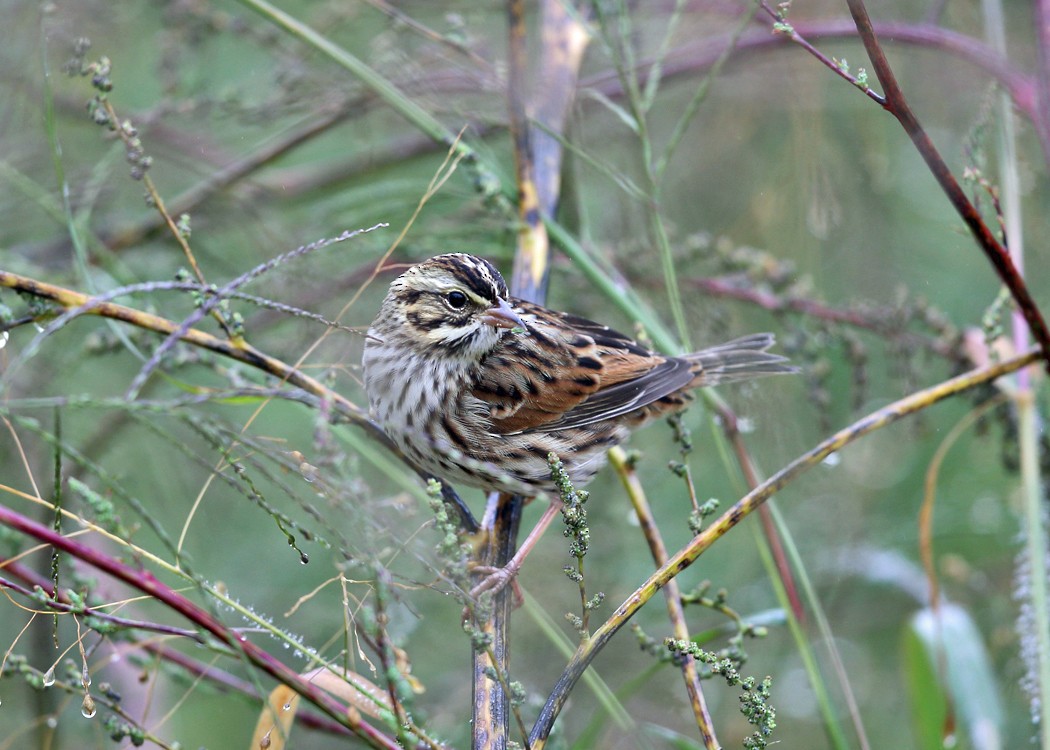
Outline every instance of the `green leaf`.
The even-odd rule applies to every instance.
[[[955,604],[944,602],[936,613],[930,608],[922,609],[912,617],[904,634],[902,648],[917,748],[939,750],[953,743],[953,734],[964,732],[971,746],[979,750],[997,750],[1002,747],[1003,712],[998,689],[985,646],[977,628],[966,610]]]

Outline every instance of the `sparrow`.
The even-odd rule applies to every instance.
[[[657,353],[603,324],[512,297],[500,272],[488,261],[463,252],[436,256],[410,267],[393,281],[366,338],[363,360],[364,384],[373,417],[409,460],[425,471],[452,483],[527,496],[545,493],[552,501],[540,524],[548,525],[561,506],[548,462],[550,453],[560,458],[574,487],[584,487],[603,466],[607,450],[624,442],[633,430],[655,419],[677,413],[689,403],[696,388],[798,371],[785,358],[767,351],[776,341],[770,333],[754,334],[686,355],[672,356]],[[514,557],[523,557],[539,535],[535,529]]]

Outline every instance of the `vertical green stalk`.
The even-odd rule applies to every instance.
[[[1029,697],[1038,703],[1040,729],[1040,748],[1050,748],[1050,645],[1050,610],[1048,599],[1047,570],[1047,539],[1044,518],[1038,455],[1037,423],[1034,396],[1027,390],[1018,394],[1017,400],[1026,548],[1025,552],[1028,562],[1027,580],[1024,588],[1032,614],[1032,622],[1025,623],[1031,630],[1021,637],[1035,639],[1034,655],[1037,664],[1029,665],[1030,672],[1034,673],[1036,694]]]
[[[654,167],[658,179],[662,178],[663,174],[673,158],[674,153],[699,108],[700,104],[705,100],[711,84],[720,74],[723,67],[736,48],[741,37],[753,20],[760,7],[760,3],[754,2],[749,12],[743,14],[731,36],[730,41],[714,63],[700,81],[694,94],[682,114],[678,119],[661,156]]]
[[[787,595],[769,549],[768,543],[756,525],[752,525],[753,534],[769,577],[775,588],[778,600],[787,616],[786,621],[814,695],[830,745],[837,750],[846,750],[850,746],[829,693],[827,682],[807,633],[797,618],[792,614]],[[840,678],[839,684],[848,705],[861,748],[871,748],[845,669],[841,669],[842,660],[835,644],[834,633],[790,531],[772,498],[767,504],[796,577],[823,640],[830,652],[829,656]]]
[[[596,11],[605,40],[605,46],[612,56],[627,100],[632,128],[638,139],[642,167],[646,177],[647,199],[644,203],[651,234],[659,252],[668,301],[675,323],[680,347],[689,348],[689,328],[685,316],[670,242],[661,210],[660,181],[656,168],[652,139],[648,129],[647,116],[656,92],[655,85],[650,85],[644,94],[639,85],[639,70],[633,48],[633,29],[627,4],[621,1],[617,9],[615,44],[611,43],[610,25],[600,9]],[[680,16],[675,13],[669,21],[676,23]]]
[[[1018,374],[1018,392],[1014,401],[1017,409],[1025,549],[1028,570],[1018,574],[1029,578],[1021,588],[1025,592],[1032,617],[1030,623],[1022,620],[1021,627],[1031,630],[1021,634],[1022,640],[1033,639],[1031,654],[1036,663],[1027,666],[1034,679],[1030,699],[1039,705],[1040,747],[1050,749],[1050,606],[1048,602],[1047,561],[1048,540],[1043,508],[1043,496],[1039,454],[1039,423],[1034,394],[1027,373],[1023,371]],[[999,122],[998,141],[1000,184],[1008,249],[1018,269],[1024,274],[1023,227],[1014,127],[1014,114],[1007,94],[1000,91],[998,105]],[[983,0],[982,5],[986,35],[991,46],[1005,58],[1007,50],[1001,0]],[[1028,331],[1022,315],[1015,312],[1013,319],[1014,345],[1020,350],[1028,345]]]

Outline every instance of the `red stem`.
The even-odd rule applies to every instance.
[[[399,750],[399,745],[391,738],[364,722],[352,722],[348,707],[312,684],[241,634],[232,630],[212,615],[163,584],[148,571],[132,569],[97,550],[79,543],[0,504],[0,523],[70,554],[159,601],[213,635],[222,642],[238,650],[254,665],[297,692],[322,711],[353,731],[373,747],[388,750]]]
[[[179,666],[195,677],[202,677],[220,689],[227,688],[254,699],[259,699],[259,694],[254,685],[210,665],[205,665],[176,650],[152,640],[137,641],[129,640],[130,648],[141,649],[155,654],[164,660]],[[199,632],[184,630],[163,624],[135,621],[98,611],[91,607],[75,610],[75,613],[98,618],[124,628],[145,630],[171,636],[187,637],[199,642],[204,641]],[[54,597],[52,581],[25,566],[6,558],[0,558],[0,568],[29,584],[42,590],[50,597]],[[296,717],[296,723],[333,734],[346,735],[351,731],[343,725],[312,712],[300,711]],[[57,611],[74,611],[69,596],[60,592],[58,596],[47,605]],[[34,593],[0,578],[0,588],[7,587],[29,597]]]
[[[846,0],[857,28],[884,92],[886,100],[885,109],[897,118],[951,202],[967,225],[1002,281],[1010,291],[1041,350],[1047,371],[1050,372],[1050,334],[1042,315],[1009,254],[985,223],[953,175],[908,104],[877,38],[863,0]]]

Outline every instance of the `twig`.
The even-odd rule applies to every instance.
[[[507,0],[509,45],[508,108],[516,171],[518,228],[514,267],[511,283],[513,295],[542,304],[548,287],[550,244],[544,217],[554,214],[560,192],[558,174],[546,167],[543,184],[537,184],[535,154],[531,127],[526,110],[527,88],[525,77],[527,70],[525,3],[521,0]],[[504,746],[512,713],[522,732],[522,740],[529,746],[520,713],[510,704],[506,681],[509,670],[509,622],[513,589],[507,587],[496,593],[490,617],[476,623],[478,630],[491,640],[491,648],[474,651],[473,678],[473,746],[477,749]],[[545,80],[553,78],[564,85],[548,87],[537,104],[546,123],[560,131],[573,98],[573,89],[565,82],[575,82],[583,55],[576,27],[559,3],[544,3],[541,59],[545,61]],[[488,532],[489,543],[483,553],[487,567],[504,567],[513,557],[525,498],[500,493],[492,497],[485,518],[493,522]],[[546,162],[560,160],[559,143],[542,141]],[[489,670],[496,672],[497,680],[490,678]]]
[[[35,592],[7,578],[0,577],[0,589],[7,589],[22,595],[43,607],[47,611],[55,613],[84,615],[106,622],[116,627],[147,631],[165,635],[189,638],[199,642],[205,641],[198,632],[158,623],[116,616],[87,605],[77,606],[63,599],[48,598],[43,600],[36,596]],[[0,560],[0,569],[14,568],[13,564]],[[48,591],[41,586],[41,590]]]
[[[322,399],[331,402],[341,417],[362,427],[389,445],[389,441],[378,427],[369,420],[364,410],[309,376],[291,367],[282,361],[261,352],[246,342],[237,343],[216,337],[194,328],[187,328],[180,333],[180,340],[255,367]],[[179,327],[171,321],[153,314],[110,302],[69,289],[6,271],[0,270],[0,287],[6,287],[54,302],[67,310],[118,320],[167,336],[174,334]]]
[[[776,566],[794,617],[800,624],[805,622],[805,611],[778,531],[776,525],[767,508],[763,505],[759,510],[760,520]],[[716,408],[721,421],[722,429],[726,439],[732,447],[748,490],[754,490],[760,483],[755,467],[739,429],[739,421],[735,412],[726,403],[719,403]]]
[[[154,640],[133,641],[121,648],[140,649],[153,654],[167,662],[177,665],[192,676],[202,677],[215,686],[238,692],[250,698],[256,699],[260,697],[254,685],[212,665],[206,665]],[[67,606],[67,611],[85,614],[124,628],[144,630],[161,634],[189,638],[199,643],[205,642],[198,631],[182,629],[163,624],[128,619],[110,614],[91,607],[75,608],[65,593],[59,592],[57,597],[48,601],[47,606],[53,610],[57,602]],[[47,596],[52,597],[51,581],[25,566],[4,558],[0,558],[0,568],[41,589]],[[346,735],[351,733],[347,727],[312,712],[303,712],[297,715],[298,723],[318,730],[340,735]],[[11,585],[6,581],[0,581],[0,589],[5,585],[33,597],[33,592]]]
[[[287,153],[327,132],[334,126],[342,122],[349,114],[357,112],[361,102],[354,100],[312,115],[307,122],[282,134],[271,142],[261,145],[256,151],[236,159],[173,198],[167,204],[171,214],[180,215],[190,212],[216,193],[232,186],[274,162]],[[110,250],[117,250],[135,245],[168,222],[165,216],[159,215],[103,235],[104,242]]]
[[[102,94],[96,100],[108,118],[110,126],[124,144],[130,161],[133,163],[132,174],[140,179],[146,190],[148,201],[152,204],[180,247],[195,276],[202,285],[208,284],[187,239],[187,233],[183,231],[172,217],[149,174],[145,171],[152,161],[142,153],[137,132],[130,122],[121,120],[108,96]],[[212,316],[229,338],[236,338],[235,330],[226,319],[221,309],[214,307],[210,310]]]
[[[388,225],[382,222],[367,229],[357,230],[348,230],[335,237],[318,240],[277,256],[253,268],[217,289],[214,294],[203,301],[198,308],[180,323],[153,352],[149,359],[133,380],[126,392],[126,397],[131,401],[145,384],[153,370],[159,365],[164,355],[182,339],[182,334],[211,311],[217,309],[223,302],[227,294],[263,274],[298,257]],[[243,336],[239,334],[232,337],[232,343],[238,347],[244,344]]]
[[[610,463],[619,476],[631,500],[654,561],[659,568],[667,564],[668,554],[645,492],[623,449],[616,447],[608,452]],[[714,730],[714,724],[706,703],[695,658],[691,656],[683,656],[681,670],[690,702],[704,746],[710,750],[716,750],[721,747]],[[685,641],[691,640],[679,586],[676,580],[672,579],[663,587],[674,639]]]
[[[508,93],[508,106],[518,194],[517,199],[518,226],[512,292],[517,297],[541,304],[545,298],[549,269],[549,240],[541,211],[534,170],[531,127],[526,112],[526,29],[524,0],[508,0],[509,62]],[[558,191],[552,196],[547,196],[547,200],[557,202]]]
[[[1048,76],[1050,72],[1050,5],[1044,0],[1037,0],[1034,4],[1034,29],[1036,34],[1038,53],[1038,71],[1034,77],[1036,89],[1035,96],[1038,116],[1032,118],[1046,157],[1050,161],[1050,80]]]
[[[535,184],[533,180],[529,127],[525,110],[526,33],[524,0],[507,0],[509,43],[507,97],[518,191],[518,229],[514,272],[511,281],[514,295],[542,302],[546,290],[548,245],[546,232],[539,215]],[[476,750],[494,750],[507,746],[511,713],[510,696],[506,688],[509,671],[510,622],[512,587],[505,587],[494,595],[491,607],[473,608],[472,615],[477,633],[488,645],[485,649],[474,647],[472,658],[472,747]],[[514,556],[525,497],[494,492],[489,498],[481,529],[487,533],[488,541],[480,553],[486,567],[500,568],[508,564]]]
[[[892,40],[894,44],[911,45],[941,50],[980,69],[996,79],[1009,93],[1015,105],[1033,121],[1038,117],[1034,81],[982,42],[964,34],[928,24],[913,24],[894,22],[875,23],[876,32],[881,36]],[[715,65],[732,41],[731,35],[723,35],[697,43],[684,45],[671,52],[664,64],[662,74],[666,80],[692,76]],[[858,30],[850,19],[794,22],[791,27],[801,36],[811,41],[822,40],[856,39]],[[745,34],[737,43],[733,59],[745,53],[779,49],[794,43],[790,37],[764,30]],[[614,71],[603,71],[581,81],[581,87],[596,89],[612,99],[624,97],[624,91]],[[648,73],[644,70],[638,73],[644,85]],[[638,64],[644,68],[652,65],[652,61],[644,60]]]

